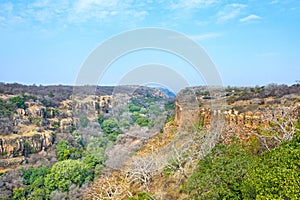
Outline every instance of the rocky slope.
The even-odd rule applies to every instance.
[[[206,129],[209,129],[213,120],[225,123],[222,130],[223,134],[223,138],[227,143],[230,137],[237,136],[246,140],[251,136],[253,132],[257,132],[259,128],[266,127],[272,119],[288,116],[296,120],[300,112],[300,85],[286,86],[279,85],[279,86],[272,85],[270,86],[255,88],[228,88],[224,90],[220,90],[219,93],[214,96],[208,96],[209,91],[204,87],[197,87],[187,88],[181,91],[177,96],[175,106],[175,121],[181,128],[194,127],[199,124]]]
[[[119,170],[113,170],[96,180],[85,193],[86,199],[108,198],[119,199],[137,199],[143,195],[151,199],[151,195],[155,196],[155,199],[190,199],[184,188],[188,179],[197,167],[197,163],[218,143],[232,144],[236,141],[240,141],[249,147],[253,154],[258,155],[264,150],[266,144],[273,148],[267,141],[261,141],[259,136],[266,134],[267,137],[272,137],[271,132],[263,132],[266,131],[274,131],[278,133],[283,133],[279,131],[292,131],[294,122],[300,117],[300,85],[293,86],[271,86],[256,88],[233,88],[219,89],[214,94],[210,94],[206,87],[197,87],[187,88],[183,90],[176,96],[174,120],[170,120],[165,126],[162,133],[155,136],[147,142],[143,149],[138,151],[135,155],[128,159],[124,166]],[[218,138],[210,138],[215,130],[221,130]],[[276,121],[280,123],[284,123],[283,130],[278,130],[275,123]],[[214,129],[219,122],[221,129]]]
[[[246,144],[250,141],[254,141],[256,154],[266,143],[260,143],[260,134],[270,134],[265,131],[277,131],[275,122],[284,122],[283,131],[292,131],[293,122],[300,117],[300,85],[286,86],[278,86],[272,85],[264,87],[248,88],[213,88],[209,91],[206,87],[193,87],[182,90],[176,97],[173,119],[168,116],[169,122],[164,125],[166,118],[164,118],[166,104],[170,99],[159,90],[141,87],[121,87],[117,89],[110,87],[98,88],[87,86],[80,88],[75,92],[69,86],[60,86],[44,87],[3,84],[0,87],[1,95],[0,100],[0,141],[1,151],[0,167],[5,170],[22,165],[33,165],[43,158],[50,158],[47,166],[51,167],[53,163],[57,162],[54,147],[58,140],[64,139],[74,148],[82,141],[94,140],[98,151],[103,151],[97,143],[101,139],[102,130],[99,126],[103,120],[100,116],[111,122],[113,117],[119,124],[117,132],[120,132],[114,144],[105,150],[105,170],[101,169],[102,175],[95,180],[85,193],[85,199],[107,198],[114,199],[126,199],[133,196],[137,197],[142,192],[148,192],[161,199],[188,199],[187,195],[180,187],[186,183],[187,179],[193,172],[198,163],[217,142],[232,144],[237,138]],[[13,173],[7,173],[1,178],[7,182],[0,182],[4,186],[0,191],[11,196],[13,185],[7,180]],[[91,146],[85,143],[84,148],[87,152]],[[20,181],[14,185],[24,188]],[[115,127],[109,127],[109,131],[115,132]],[[67,197],[69,193],[60,194]],[[211,135],[219,136],[211,139]],[[82,194],[81,187],[77,190]],[[80,162],[85,158],[79,157]],[[214,131],[221,131],[216,135]]]
[[[55,142],[56,137],[64,137],[76,129],[84,129],[88,128],[93,129],[93,126],[100,127],[96,120],[99,114],[109,117],[117,114],[120,108],[126,108],[127,102],[132,98],[140,98],[145,95],[155,96],[163,98],[167,98],[167,96],[157,89],[133,86],[124,86],[116,88],[112,87],[100,87],[84,86],[80,87],[62,86],[26,86],[18,84],[0,84],[0,164],[0,168],[4,169],[22,163],[28,155],[48,150]],[[15,158],[19,158],[17,163]]]

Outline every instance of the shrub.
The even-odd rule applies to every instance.
[[[20,108],[26,109],[26,107],[25,100],[26,100],[24,96],[22,95],[23,96],[18,96],[10,98],[9,100],[15,107]]]
[[[243,146],[239,144],[234,144],[229,146],[221,145],[216,146],[211,153],[207,155],[204,159],[199,161],[198,168],[192,175],[188,180],[187,186],[186,188],[190,195],[190,199],[240,199],[241,195],[241,190],[242,180],[243,176],[247,173],[248,167],[251,163],[253,161],[252,156],[248,154],[248,150]]]
[[[103,121],[103,125],[102,129],[104,133],[109,135],[110,134],[117,133],[115,134],[120,134],[120,130],[118,122],[119,121],[115,118],[111,118]]]
[[[6,116],[10,116],[14,108],[13,109],[13,105],[10,104],[1,99],[0,100],[0,117]]]
[[[145,117],[140,117],[134,122],[137,124],[142,127],[148,126],[149,122],[149,120]]]
[[[283,143],[278,147],[270,151],[262,153],[260,157],[252,164],[243,182],[243,198],[248,199],[300,199],[300,194],[299,190],[300,186],[300,163],[299,165],[300,157],[300,136],[296,135],[294,139],[291,141]]]
[[[138,106],[133,104],[129,104],[128,107],[130,112],[140,112],[141,108],[141,106]]]

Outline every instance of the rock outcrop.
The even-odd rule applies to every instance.
[[[41,133],[37,132],[32,132],[30,133],[26,133],[22,135],[15,135],[5,136],[0,138],[0,158],[9,158],[21,156],[26,156],[30,153],[32,153],[39,152],[43,150],[47,150],[47,148],[51,147],[54,141],[55,137],[54,133],[48,132]]]
[[[295,120],[299,117],[300,101],[298,94],[300,90],[292,90],[295,94],[291,93],[286,96],[267,96],[263,98],[246,99],[238,100],[239,98],[235,96],[236,100],[228,104],[226,100],[231,98],[231,96],[225,95],[220,95],[215,97],[207,98],[205,96],[199,95],[199,90],[203,90],[204,89],[201,87],[188,88],[180,92],[176,99],[175,108],[175,121],[181,129],[193,129],[200,125],[205,129],[210,129],[213,119],[215,124],[219,121],[224,124],[222,131],[222,137],[223,141],[227,142],[234,136],[243,140],[247,140],[262,127],[267,127],[272,119],[280,118],[285,115],[288,110]],[[220,107],[223,109],[218,109],[212,110],[213,104],[219,103],[221,102],[226,102]],[[233,92],[231,95],[236,96]]]

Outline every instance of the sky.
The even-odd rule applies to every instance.
[[[141,28],[152,27],[170,30],[183,34],[201,46],[213,62],[225,86],[248,86],[265,85],[273,83],[282,84],[294,84],[300,77],[300,0],[294,0],[196,0],[146,0],[142,1],[132,0],[62,0],[12,1],[0,0],[0,82],[43,85],[64,84],[73,85],[82,66],[96,48],[112,37],[124,32]],[[169,52],[148,49],[129,53],[114,61],[104,75],[97,82],[102,85],[116,85],[126,74],[139,66],[154,63],[162,64],[182,75],[189,85],[200,85],[206,82],[194,72],[190,63]]]

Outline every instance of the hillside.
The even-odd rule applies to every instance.
[[[129,157],[131,153],[143,147],[146,141],[161,130],[166,119],[172,115],[173,110],[170,106],[173,100],[158,89],[135,86],[105,87],[81,86],[76,87],[66,86],[26,86],[18,84],[0,84],[0,92],[0,165],[1,175],[0,179],[1,185],[0,194],[6,199],[13,195],[13,188],[27,188],[20,176],[25,170],[29,170],[33,167],[38,168],[45,165],[49,169],[55,164],[68,160],[80,160],[92,165],[88,170],[90,180],[83,181],[87,183],[92,180],[95,174],[100,174],[95,168],[111,167],[118,168]],[[117,155],[119,162],[115,161]],[[123,154],[118,154],[121,150]]]
[[[263,174],[267,172],[263,167],[268,167],[272,173],[272,166],[267,166],[269,161],[283,170],[297,169],[300,158],[298,156],[299,147],[300,85],[287,86],[283,85],[271,85],[263,87],[234,87],[220,88],[192,87],[184,89],[177,94],[175,100],[169,97],[167,92],[160,89],[134,86],[104,87],[82,86],[78,87],[64,86],[25,86],[18,84],[0,84],[0,171],[1,199],[134,199],[222,199],[273,198],[293,199],[299,197],[295,188],[300,187],[300,171],[292,170],[288,173]],[[273,183],[290,192],[279,192],[283,189],[270,189],[266,182],[260,185],[252,182],[250,176],[259,181],[268,176],[270,184],[279,175],[283,181],[291,181],[291,185],[286,185],[279,181]],[[276,163],[273,156],[279,156],[282,162]],[[288,152],[293,152],[289,160],[284,159]],[[257,171],[251,171],[254,165]],[[237,175],[232,168],[238,171]]]

